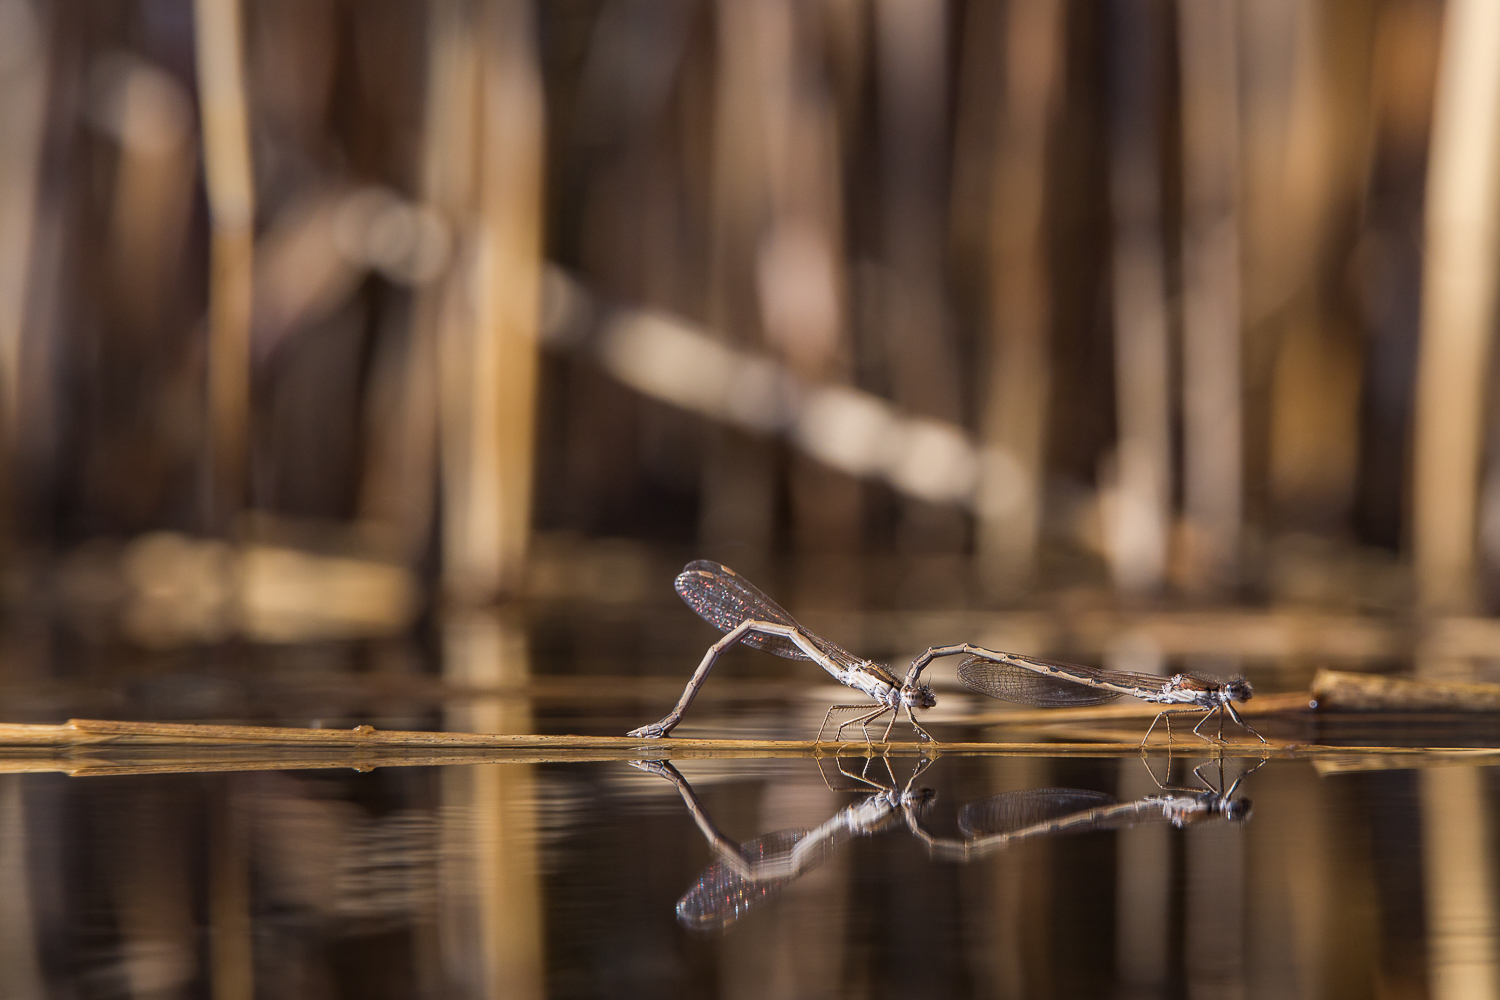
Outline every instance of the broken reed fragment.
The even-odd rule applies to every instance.
[[[1500,684],[1468,683],[1353,673],[1325,670],[1318,671],[1311,688],[1311,705],[1321,711],[1367,712],[1434,712],[1489,713],[1500,712]]]

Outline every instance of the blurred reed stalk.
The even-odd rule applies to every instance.
[[[476,169],[474,147],[478,116],[479,47],[470,3],[465,0],[436,0],[429,7],[424,111],[418,186],[421,202],[448,222],[453,241],[445,271],[415,291],[407,352],[400,368],[390,420],[378,422],[369,439],[367,464],[358,505],[363,522],[386,525],[394,538],[394,550],[411,565],[420,560],[430,540],[438,491],[439,381],[439,346],[467,335],[468,319],[464,300]]]
[[[184,254],[191,215],[197,158],[192,125],[191,98],[167,72],[122,56],[96,75],[110,79],[112,93],[111,106],[95,110],[118,137],[120,151],[108,225],[114,298],[132,337],[145,342],[161,328]]]
[[[254,201],[242,53],[242,24],[239,0],[195,0],[194,16],[200,113],[202,121],[205,177],[211,224],[211,268],[208,317],[208,378],[207,383],[210,455],[208,522],[212,531],[230,535],[245,499],[250,389],[249,335],[251,317]]]
[[[485,7],[483,81],[484,112],[481,153],[480,216],[483,228],[478,246],[475,342],[467,510],[459,513],[464,537],[453,539],[465,562],[449,572],[461,592],[490,596],[519,586],[531,528],[542,252],[543,96],[530,0],[493,0]],[[456,554],[446,552],[450,567]]]
[[[846,286],[840,122],[835,113],[823,56],[828,36],[847,26],[809,5],[778,1],[743,6],[756,11],[754,37],[760,75],[761,127],[765,144],[766,223],[757,243],[754,270],[761,327],[767,343],[785,357],[788,369],[808,382],[848,382],[849,370],[848,326],[844,290]],[[861,492],[856,479],[796,456],[787,470],[794,544],[803,551],[855,551],[860,544]]]
[[[1451,0],[1446,11],[1434,109],[1426,199],[1426,255],[1423,279],[1420,351],[1417,374],[1413,484],[1413,547],[1419,603],[1429,610],[1465,610],[1472,605],[1476,514],[1485,390],[1488,379],[1495,308],[1500,176],[1500,6],[1487,0]]]
[[[1164,54],[1160,5],[1152,0],[1112,0],[1109,10],[1112,33],[1109,123],[1110,157],[1110,198],[1114,229],[1112,261],[1117,429],[1114,490],[1106,511],[1106,539],[1116,585],[1129,594],[1159,589],[1164,578],[1171,513],[1171,446],[1168,333],[1162,237],[1159,148],[1161,137],[1162,82],[1159,68]]]
[[[944,194],[950,167],[947,133],[950,71],[947,4],[930,0],[875,0],[871,5],[874,49],[876,142],[880,198],[878,225],[880,284],[873,297],[872,335],[882,356],[882,375],[895,402],[906,412],[951,424],[961,423],[961,367],[947,303],[944,268]],[[966,523],[953,508],[909,501],[900,506],[894,541],[903,550],[925,553],[957,551],[965,546]],[[904,460],[918,479],[952,477],[934,452],[907,446]]]
[[[5,39],[5,56],[0,61],[0,463],[7,472],[0,480],[7,494],[11,488],[20,422],[22,343],[32,259],[39,170],[43,146],[49,57],[39,8],[27,0],[0,0],[0,33]],[[0,503],[8,507],[10,496],[0,496]]]
[[[1183,192],[1183,375],[1184,501],[1187,536],[1186,566],[1189,585],[1201,590],[1232,584],[1237,580],[1242,514],[1242,417],[1239,225],[1239,103],[1236,10],[1232,0],[1179,0],[1178,21],[1182,103]]]
[[[457,0],[442,0],[432,6],[427,137],[424,152],[424,196],[458,232],[454,267],[419,298],[407,406],[419,431],[427,426],[429,406],[436,407],[442,488],[442,553],[445,590],[464,604],[486,603],[519,585],[530,527],[541,258],[542,98],[530,6],[522,0],[494,0],[481,4]],[[413,492],[403,507],[418,529],[404,532],[411,543],[420,532],[426,500]],[[426,464],[423,445],[415,443],[405,456],[415,474]],[[436,401],[429,395],[428,358],[435,357]],[[411,490],[424,490],[431,479],[416,478]]]
[[[731,344],[743,346],[758,342],[752,282],[768,210],[772,145],[778,137],[772,134],[778,91],[788,85],[766,62],[790,42],[784,21],[791,13],[770,4],[749,4],[723,0],[713,8],[718,44],[711,144],[708,283],[704,304],[711,331]],[[715,428],[706,432],[701,491],[700,537],[705,545],[741,544],[760,554],[771,546],[774,528],[774,466],[770,446],[737,430]],[[781,26],[783,37],[770,37]]]
[[[958,380],[958,367],[946,327],[943,295],[940,222],[944,164],[942,128],[946,115],[948,65],[945,43],[945,4],[926,0],[877,0],[873,3],[882,188],[881,253],[889,278],[881,293],[881,320],[888,375],[897,403],[910,411],[954,422],[959,410],[953,389]]]
[[[1058,0],[1010,0],[1001,29],[1004,36],[1004,93],[994,160],[989,221],[990,300],[988,304],[988,361],[984,372],[985,396],[980,435],[985,452],[978,502],[978,552],[984,584],[995,594],[1015,593],[1033,574],[1040,529],[1050,382],[1049,350],[1051,314],[1045,214],[1048,135],[1061,97],[1066,7]]]
[[[1374,10],[1349,4],[1338,8],[1304,8],[1288,16],[1256,12],[1283,30],[1279,46],[1262,37],[1258,50],[1249,37],[1258,27],[1244,27],[1245,62],[1258,58],[1247,79],[1245,136],[1244,287],[1246,342],[1247,444],[1247,520],[1261,519],[1282,530],[1323,530],[1349,517],[1358,473],[1363,345],[1349,291],[1327,280],[1320,259],[1343,258],[1356,252],[1350,222],[1368,210],[1374,155],[1373,114],[1344,114],[1338,109],[1371,105]],[[1284,64],[1288,46],[1296,50],[1289,89]],[[1257,106],[1269,103],[1278,105],[1270,115]]]

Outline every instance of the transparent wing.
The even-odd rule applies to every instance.
[[[959,827],[966,836],[975,837],[1053,832],[1102,828],[1096,820],[1095,811],[1107,809],[1115,804],[1114,798],[1102,792],[1061,788],[1044,788],[1007,792],[965,806],[959,816]]]
[[[1061,674],[1042,674],[1011,662],[997,661],[972,656],[964,659],[958,667],[958,679],[969,689],[1000,700],[1040,707],[1063,707],[1096,705],[1108,702],[1120,696],[1119,692],[1093,687],[1082,677],[1075,678]]]
[[[792,863],[793,852],[810,831],[802,830],[782,830],[745,842],[739,849],[751,872],[766,871],[766,877],[747,877],[736,870],[736,866],[726,861],[716,861],[705,870],[676,906],[679,919],[684,925],[697,930],[719,930],[729,926],[759,904],[776,895],[804,872],[824,860],[826,852],[818,851],[798,865]]]
[[[1042,659],[1014,653],[1003,653],[1004,660],[1035,673],[1044,674],[1093,686],[1108,685],[1117,688],[1134,689],[1142,694],[1153,694],[1159,692],[1170,678],[1160,675],[1126,671],[1108,670],[1077,664]],[[1214,686],[1195,675],[1181,675],[1193,681],[1198,682],[1197,686]]]
[[[766,621],[797,628],[816,646],[845,667],[863,663],[863,661],[834,643],[808,632],[787,612],[751,583],[727,567],[708,560],[698,560],[688,564],[676,578],[675,589],[685,602],[704,619],[724,632],[729,632],[747,619]],[[750,634],[740,639],[744,644],[788,659],[805,660],[811,659],[793,643],[783,637]]]

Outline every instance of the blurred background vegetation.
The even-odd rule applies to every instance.
[[[1490,398],[1500,117],[1500,25],[1486,0],[1009,0],[552,0],[253,0],[135,0],[111,4],[0,0],[0,443],[7,578],[15,601],[52,601],[156,643],[244,634],[275,638],[401,628],[439,601],[468,606],[575,585],[597,561],[713,556],[747,571],[793,564],[825,600],[923,607],[1289,605],[1364,612],[1490,612],[1500,600],[1500,412]]]

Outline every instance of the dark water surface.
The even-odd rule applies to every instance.
[[[1496,771],[1469,767],[1322,773],[1304,761],[1269,760],[1235,789],[1234,819],[1205,814],[1179,828],[1152,807],[1091,825],[1086,812],[1157,796],[1168,760],[1136,758],[942,757],[916,775],[905,805],[876,786],[906,787],[918,758],[875,759],[696,759],[676,762],[682,782],[618,761],[76,777],[33,773],[0,777],[2,996],[588,997],[1478,996],[1492,978]],[[1176,757],[1168,784],[1193,788],[1175,801],[1223,802],[1192,777],[1202,758]],[[1012,841],[986,845],[971,836],[988,824],[1021,832]],[[762,867],[736,876],[723,844]],[[1230,758],[1224,769],[1230,784],[1257,760]],[[1198,771],[1218,784],[1212,761]],[[723,834],[718,851],[703,828]]]

